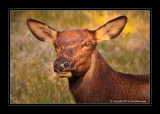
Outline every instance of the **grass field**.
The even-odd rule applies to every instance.
[[[35,10],[10,10],[10,104],[33,104],[37,103],[44,104],[67,103],[75,103],[73,97],[69,91],[68,82],[66,78],[61,79],[57,77],[53,70],[53,63],[56,57],[56,53],[51,43],[44,43],[37,40],[31,33],[27,27],[26,22],[27,19],[32,18],[39,20],[47,24],[60,31],[65,29],[82,28],[87,28],[92,30],[96,29],[111,19],[121,15],[126,15],[128,18],[128,22],[125,28],[121,34],[115,39],[108,41],[104,41],[99,43],[97,47],[99,51],[110,65],[116,70],[122,72],[138,74],[142,74],[150,72],[150,12],[147,10],[133,10],[129,11],[117,10],[111,10],[107,11],[99,10],[100,11],[92,10],[88,11],[82,10],[78,10],[74,11],[70,10],[62,11],[64,10],[41,10],[43,11]]]

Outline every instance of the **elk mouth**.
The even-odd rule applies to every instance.
[[[59,78],[65,78],[63,77],[67,78],[71,78],[73,76],[72,71],[73,73],[76,69],[76,66],[70,63],[66,68],[64,64],[62,68],[61,64],[59,65],[60,64],[56,65],[54,62],[54,70],[58,75]]]
[[[72,72],[68,71],[70,72],[61,72],[57,73],[59,78],[64,78],[64,77],[68,78],[72,77]]]

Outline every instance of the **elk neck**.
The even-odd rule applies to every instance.
[[[89,68],[86,73],[81,76],[73,76],[73,77],[68,79],[69,81],[69,86],[70,90],[74,96],[75,98],[75,100],[81,100],[75,102],[80,102],[87,99],[89,100],[88,96],[91,96],[97,93],[92,93],[96,91],[95,90],[96,88],[99,92],[100,89],[98,88],[104,88],[104,84],[103,82],[111,80],[112,77],[115,72],[104,59],[96,49],[95,49],[92,54],[91,59],[91,64]],[[83,96],[83,98],[80,98],[80,96]]]

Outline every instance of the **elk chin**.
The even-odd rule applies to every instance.
[[[70,72],[60,72],[62,73],[58,73],[59,78],[65,78],[63,77],[68,78],[72,77],[72,73]]]

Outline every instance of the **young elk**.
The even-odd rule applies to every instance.
[[[105,40],[115,39],[121,32],[125,26],[127,21],[127,16],[121,16],[109,21],[105,24],[96,30],[80,29],[65,30],[60,32],[49,26],[39,21],[32,19],[27,19],[27,24],[30,30],[35,37],[39,40],[45,42],[53,42],[56,51],[58,56],[54,63],[54,71],[57,72],[60,78],[64,77],[68,78],[69,84],[69,88],[75,99],[77,103],[150,103],[150,91],[149,78],[149,74],[141,75],[137,75],[129,74],[118,72],[111,68],[101,55],[96,49],[97,42]]]

